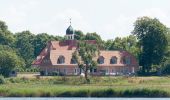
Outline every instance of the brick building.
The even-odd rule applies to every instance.
[[[72,58],[72,54],[77,48],[77,40],[74,40],[74,31],[71,25],[67,28],[66,32],[66,36],[67,40],[63,41],[49,41],[46,46],[41,52],[37,58],[33,63],[34,67],[35,65],[39,67],[40,67],[40,71],[46,75],[52,74],[53,72],[57,72],[62,74],[63,75],[79,75],[83,73],[76,63],[76,61]],[[133,55],[126,51],[120,50],[122,51],[116,50],[112,51],[100,50],[100,54],[97,58],[96,56],[96,60],[98,63],[97,68],[90,71],[92,75],[126,75],[133,74],[137,71],[139,66],[137,61],[135,57]],[[87,42],[91,44],[95,44],[97,42],[94,40],[87,40]]]

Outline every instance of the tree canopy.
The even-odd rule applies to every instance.
[[[166,36],[167,30],[166,26],[161,23],[158,19],[154,18],[154,19],[147,17],[140,17],[142,18],[138,18],[134,24],[134,29],[132,33],[138,38],[141,49],[140,61],[140,65],[142,65],[143,71],[144,72],[149,72],[151,68],[152,65],[159,65],[163,59],[165,55],[166,49],[167,51],[167,46],[168,44]]]
[[[98,49],[96,44],[89,44],[85,41],[80,41],[78,44],[78,49],[74,52],[72,56],[73,56],[73,57],[76,61],[79,67],[79,68],[83,69],[85,76],[86,80],[89,81],[88,76],[87,78],[88,70],[90,70],[92,68],[96,67],[97,65],[96,59],[95,61],[94,58],[95,57],[99,55],[99,49]]]
[[[20,67],[24,66],[24,63],[22,61],[15,53],[2,50],[0,50],[0,74],[4,76],[8,77],[10,73],[11,72],[15,70],[20,68]]]

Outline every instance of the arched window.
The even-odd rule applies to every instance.
[[[76,59],[72,58],[71,60],[71,64],[76,64],[77,63]]]
[[[130,57],[123,57],[123,64],[130,64],[131,62],[131,61]]]
[[[100,64],[103,64],[104,62],[104,57],[102,56],[100,56],[97,61],[99,65]]]
[[[115,56],[110,59],[110,64],[117,64],[117,56],[116,58]]]
[[[65,59],[64,56],[59,56],[57,62],[57,64],[61,64],[65,63]]]

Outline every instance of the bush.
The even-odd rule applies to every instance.
[[[168,62],[169,63],[165,63],[163,66],[162,70],[162,74],[170,74],[170,63]]]
[[[40,71],[40,75],[43,76],[45,75],[45,72],[44,71]]]
[[[5,76],[0,75],[0,84],[5,84],[6,82],[5,78],[3,77]]]
[[[59,72],[55,71],[53,71],[52,74],[52,76],[58,76],[59,74]]]

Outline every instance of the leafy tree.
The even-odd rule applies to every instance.
[[[137,39],[134,35],[130,35],[126,37],[125,37],[122,39],[123,43],[122,42],[123,48],[123,49],[131,53],[137,58],[139,58],[140,50],[139,45]]]
[[[8,77],[11,71],[18,69],[22,66],[24,65],[24,64],[20,58],[14,53],[2,50],[0,52],[0,74],[6,77]]]
[[[105,40],[104,46],[105,44],[105,50],[112,50],[112,48],[114,41],[115,40],[111,39],[106,41]]]
[[[101,49],[101,50],[105,48],[104,43],[105,42],[101,39],[100,35],[99,35],[95,32],[93,33],[88,33],[81,39],[84,40],[96,40],[96,44],[99,46],[97,47]]]
[[[84,36],[83,32],[80,30],[75,30],[74,35],[75,33],[74,38],[76,40],[81,40]]]
[[[45,48],[46,45],[48,41],[58,41],[62,40],[62,37],[56,36],[56,37],[52,35],[48,35],[47,33],[40,33],[42,34],[37,34],[34,38],[33,42],[34,50],[34,57],[38,56],[40,52],[41,52],[43,48]]]
[[[134,24],[134,29],[132,33],[137,36],[138,39],[140,44],[141,50],[140,61],[140,65],[142,65],[142,72],[145,73],[145,72],[147,73],[151,70],[151,66],[154,65],[159,65],[162,61],[165,55],[165,53],[167,49],[167,45],[168,45],[166,36],[164,35],[167,33],[167,29],[166,26],[161,23],[158,19],[154,18],[154,19],[147,17],[140,17],[142,18],[138,18]]]
[[[84,36],[83,40],[91,40],[102,41],[101,37],[95,32],[93,33],[88,33]]]
[[[34,47],[34,55],[35,57],[39,55],[39,53],[43,50],[41,49],[45,48],[46,44],[47,43],[49,39],[49,35],[45,33],[40,34],[36,35],[33,41]]]
[[[12,33],[8,30],[8,26],[4,23],[6,22],[0,21],[0,44],[3,45],[10,45],[14,42],[14,38]]]
[[[138,58],[140,52],[138,44],[138,42],[135,36],[131,35],[129,35],[129,36],[121,38],[120,37],[116,37],[115,40],[107,40],[105,43],[105,49],[108,50],[124,50],[128,51]]]
[[[28,31],[22,31],[24,32],[16,33],[15,35],[16,41],[15,46],[18,50],[20,54],[20,56],[24,59],[26,66],[26,67],[30,67],[32,62],[34,58],[34,48],[33,41],[35,36],[30,32]]]
[[[125,46],[123,44],[122,39],[120,37],[116,37],[112,46],[111,45],[111,50],[122,50],[126,48],[124,48]]]
[[[88,82],[89,80],[87,74],[88,74],[88,70],[89,70],[97,66],[97,62],[94,60],[94,56],[95,58],[98,54],[99,56],[99,48],[98,50],[97,45],[93,44],[89,44],[85,41],[80,41],[78,44],[78,49],[72,54],[74,55],[72,55],[75,60],[76,60],[79,67],[79,68],[83,69],[85,76],[86,81]]]

